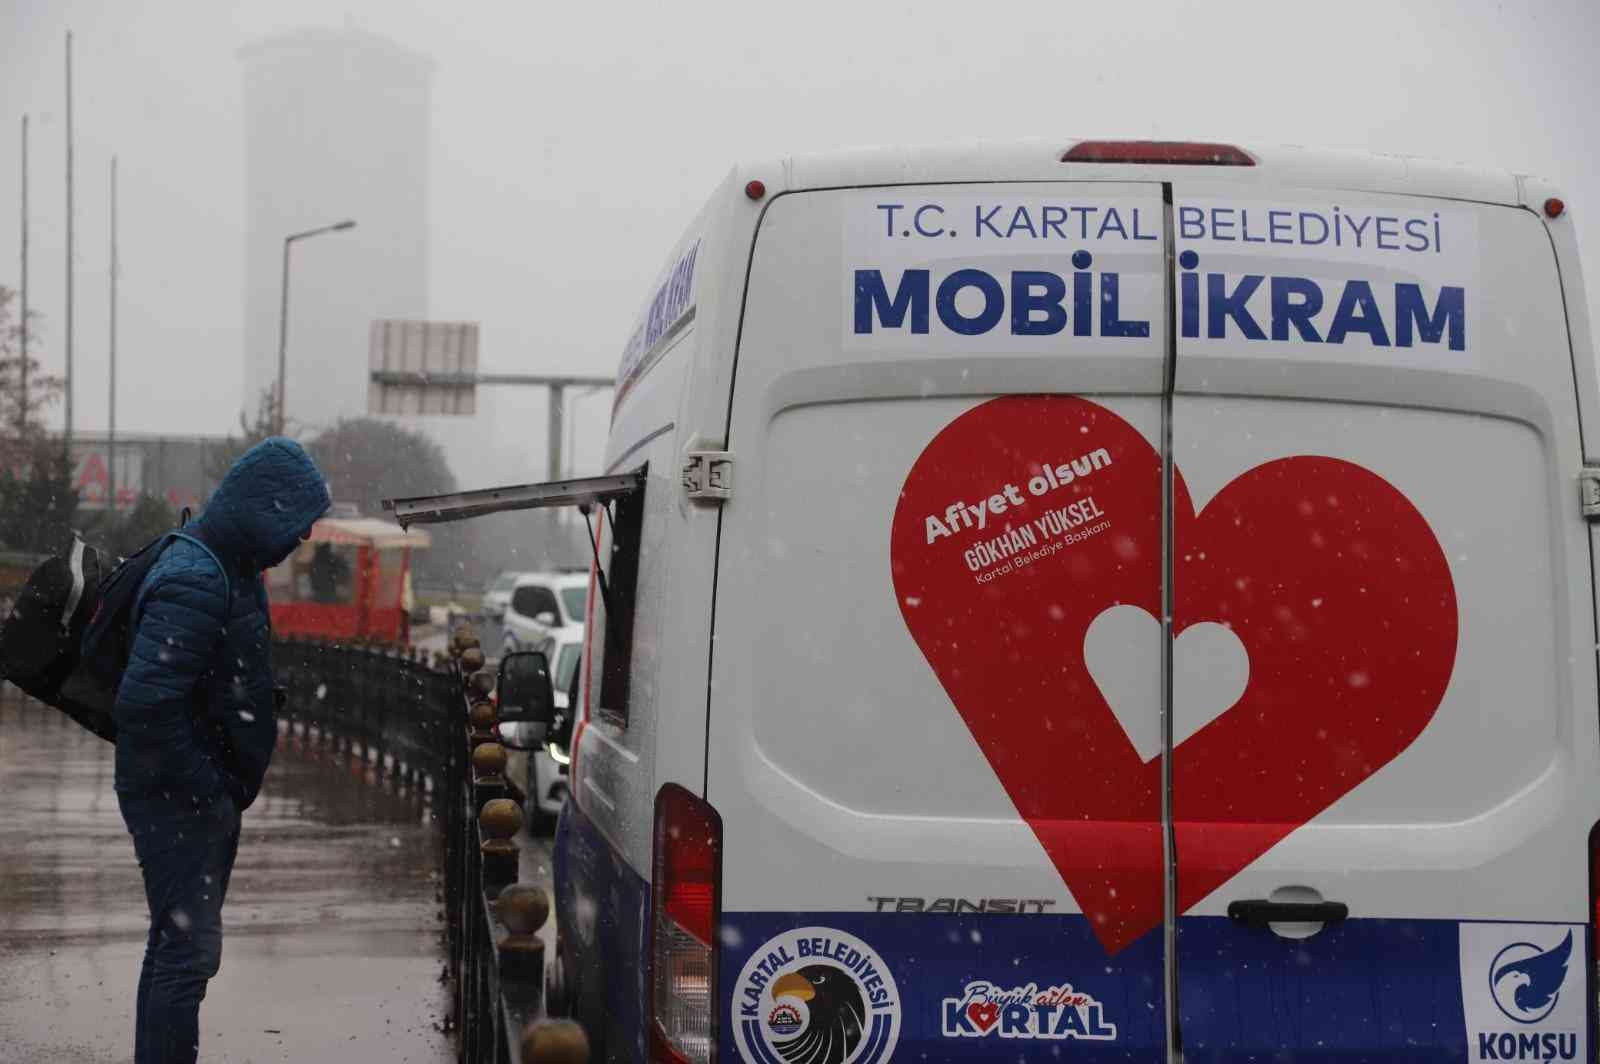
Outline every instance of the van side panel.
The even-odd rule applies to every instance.
[[[668,411],[667,421],[641,433],[632,449],[620,455],[612,471],[647,469],[642,535],[637,594],[626,705],[605,705],[601,678],[609,652],[604,635],[608,612],[597,591],[591,588],[580,696],[586,708],[573,736],[572,799],[559,827],[555,849],[563,957],[575,999],[575,1012],[615,1060],[643,1060],[649,955],[645,939],[655,783],[655,748],[659,719],[658,672],[664,645],[650,634],[668,608],[674,571],[659,562],[675,499],[670,412],[682,375],[662,374],[646,377],[631,397],[642,422]],[[592,515],[601,557],[609,564],[616,533],[610,517],[599,511]]]
[[[702,790],[704,766],[705,665],[710,604],[709,582],[695,579],[696,566],[709,570],[715,539],[715,511],[685,509],[678,479],[685,407],[719,321],[718,288],[727,272],[727,237],[714,197],[668,256],[630,332],[623,357],[605,466],[607,472],[647,470],[631,639],[626,647],[606,645],[607,607],[592,577],[580,697],[583,712],[574,739],[572,802],[558,830],[554,855],[563,961],[574,997],[574,1008],[607,1060],[644,1060],[648,1021],[649,908],[654,800],[661,783],[671,781]],[[610,656],[628,653],[626,704],[609,704],[602,679]],[[617,532],[608,513],[590,514],[600,556],[610,568]]]

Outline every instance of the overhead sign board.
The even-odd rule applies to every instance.
[[[478,366],[479,326],[475,323],[379,319],[372,322],[369,337],[369,371],[368,410],[370,414],[451,415],[475,415],[475,381]]]

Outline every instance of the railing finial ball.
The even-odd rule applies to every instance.
[[[497,722],[497,708],[493,702],[486,700],[481,700],[473,703],[469,711],[468,721],[475,730],[488,731],[492,729]]]
[[[516,802],[508,798],[494,798],[484,804],[479,815],[479,824],[484,834],[492,840],[508,840],[518,832],[522,826],[523,820],[522,810]]]
[[[497,742],[488,742],[477,745],[471,752],[471,762],[477,778],[500,776],[504,773],[507,763],[508,755],[504,746]]]
[[[589,1041],[582,1027],[573,1020],[545,1018],[532,1023],[525,1029],[521,1046],[521,1060],[526,1064],[586,1064],[590,1057]]]

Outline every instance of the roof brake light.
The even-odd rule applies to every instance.
[[[1226,144],[1201,142],[1092,140],[1079,142],[1063,153],[1060,161],[1088,163],[1240,166],[1255,166],[1254,158],[1238,147]]]

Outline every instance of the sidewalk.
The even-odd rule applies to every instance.
[[[435,874],[439,841],[418,800],[362,781],[358,770],[282,740],[260,800],[247,813],[226,909],[223,962],[201,1011],[201,1059],[246,1064],[287,1061],[443,1062],[454,1058],[440,1028],[447,1013]],[[6,814],[0,822],[0,1062],[124,1062],[131,1058],[134,998],[147,924],[139,873],[112,789],[112,748],[56,712],[19,701],[11,691],[0,703],[0,787]]]

